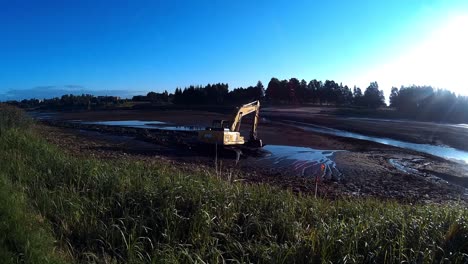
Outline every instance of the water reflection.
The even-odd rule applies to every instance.
[[[268,168],[283,169],[287,171],[291,171],[298,175],[312,177],[319,176],[328,179],[340,179],[341,174],[337,168],[333,158],[337,151],[333,150],[320,150],[304,147],[287,146],[277,145],[266,145],[263,149],[270,153],[270,154],[264,157],[252,161],[258,166],[263,166]]]
[[[105,125],[110,126],[117,126],[134,128],[157,129],[163,130],[180,131],[193,131],[202,130],[202,127],[194,126],[178,126],[166,122],[158,121],[153,121],[131,120],[120,120],[118,121],[103,121],[83,122],[80,123],[84,124]]]
[[[443,158],[468,163],[468,152],[449,147],[432,145],[426,144],[420,144],[407,142],[386,138],[373,137],[351,132],[341,130],[333,129],[327,127],[319,126],[300,122],[290,121],[286,121],[289,123],[293,123],[297,127],[304,129],[304,130],[326,134],[344,137],[370,141],[401,148],[408,149],[437,156]]]

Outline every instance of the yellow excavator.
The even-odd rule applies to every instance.
[[[244,105],[239,108],[232,122],[224,120],[214,120],[212,127],[209,127],[204,130],[198,132],[198,138],[200,142],[210,144],[221,146],[241,146],[245,145],[249,147],[258,148],[263,147],[262,141],[257,137],[257,128],[259,117],[260,102],[258,100]],[[245,141],[244,137],[240,135],[240,128],[242,117],[250,114],[254,112],[254,116],[251,128],[249,140]]]

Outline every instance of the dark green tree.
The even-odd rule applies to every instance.
[[[276,78],[271,78],[270,82],[268,84],[266,91],[266,95],[267,99],[273,102],[278,102],[279,98],[279,94],[280,86],[281,86],[280,81]]]
[[[309,82],[307,88],[307,95],[308,101],[312,102],[313,103],[317,103],[319,100],[319,90],[321,90],[322,84],[321,82],[315,79]]]
[[[156,102],[158,98],[158,94],[154,92],[150,91],[152,92],[147,93],[146,98],[147,96],[147,100],[152,102]]]
[[[398,104],[399,92],[398,88],[394,87],[392,87],[390,96],[389,100],[390,98],[390,106],[393,107],[398,107]]]
[[[291,103],[297,104],[299,101],[297,97],[298,94],[297,94],[300,88],[300,81],[296,78],[291,78],[288,83],[288,90],[289,96],[288,101]]]
[[[258,100],[259,100],[265,97],[265,90],[263,85],[261,81],[259,80],[257,83],[256,87],[255,85],[256,93],[255,99]]]
[[[385,105],[385,98],[383,92],[384,91],[379,90],[379,87],[377,82],[371,82],[369,86],[366,90],[363,97],[363,104],[369,108],[377,108],[382,106]]]

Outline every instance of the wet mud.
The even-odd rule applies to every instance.
[[[295,125],[264,119],[259,128],[260,136],[266,144],[264,148],[265,155],[257,156],[243,156],[237,164],[234,158],[217,157],[217,160],[225,171],[237,171],[237,180],[252,183],[268,183],[299,192],[314,192],[315,180],[320,177],[319,196],[333,198],[345,196],[362,197],[374,197],[411,202],[440,202],[466,200],[466,186],[468,175],[466,164],[449,160],[409,149],[408,150],[367,140],[340,135],[323,133]],[[75,155],[87,154],[95,157],[109,159],[123,158],[148,161],[157,160],[166,160],[189,170],[195,166],[210,169],[215,168],[213,152],[203,153],[196,146],[196,130],[209,124],[209,120],[224,118],[215,113],[180,112],[151,113],[151,118],[130,119],[131,112],[120,117],[114,114],[112,120],[105,120],[105,113],[98,113],[100,121],[95,117],[90,117],[93,113],[76,113],[66,118],[49,117],[42,119],[41,129],[46,138],[53,143],[62,146]],[[189,129],[170,129],[178,126],[189,127]],[[103,122],[114,121],[113,125]]]

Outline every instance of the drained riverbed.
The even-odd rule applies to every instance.
[[[468,163],[468,152],[454,148],[444,146],[425,144],[420,144],[408,142],[387,138],[364,135],[352,132],[329,128],[301,122],[287,121],[285,123],[308,131],[325,134],[348,138],[370,141],[382,144],[415,151],[432,155],[438,157],[459,162]],[[94,121],[82,121],[74,120],[69,122],[75,122],[83,124],[87,124],[113,126],[134,128],[155,129],[177,131],[197,131],[205,129],[201,126],[187,125],[178,125],[171,123],[155,120],[151,121],[133,120],[126,120]],[[288,153],[294,156],[294,152],[282,151],[283,154]],[[276,152],[279,148],[270,148]],[[297,146],[288,146],[292,148]]]
[[[401,197],[419,195],[419,189],[429,184],[437,184],[431,190],[439,189],[444,191],[446,185],[454,184],[465,187],[468,174],[465,163],[468,159],[468,152],[438,144],[422,144],[382,137],[368,135],[301,122],[262,119],[258,133],[266,145],[263,150],[266,154],[259,157],[242,158],[237,166],[248,172],[259,172],[263,175],[281,175],[287,177],[310,179],[322,179],[345,183],[346,187],[337,187],[346,189],[354,195],[377,195]],[[154,157],[161,156],[196,164],[213,164],[214,157],[200,155],[183,142],[196,142],[197,131],[203,129],[214,119],[228,119],[223,115],[204,112],[154,112],[143,115],[138,112],[126,112],[122,115],[114,111],[110,111],[107,117],[102,112],[79,114],[58,114],[42,114],[38,117],[55,126],[64,126],[70,129],[81,129],[80,135],[90,130],[99,132],[92,135],[83,135],[89,139],[101,139],[107,142],[112,141],[113,147],[105,146],[104,152],[123,151],[127,153],[149,155]],[[248,122],[244,122],[244,127],[241,131],[245,136],[249,126]],[[413,176],[419,179],[415,186],[409,186],[415,182]],[[436,160],[427,154],[447,160]],[[126,136],[125,140],[119,140],[119,135]],[[136,143],[144,140],[149,145]],[[262,179],[274,180],[277,176]],[[230,161],[224,161],[224,169]],[[109,134],[113,136],[112,140],[108,139]],[[386,180],[388,176],[394,180]]]

